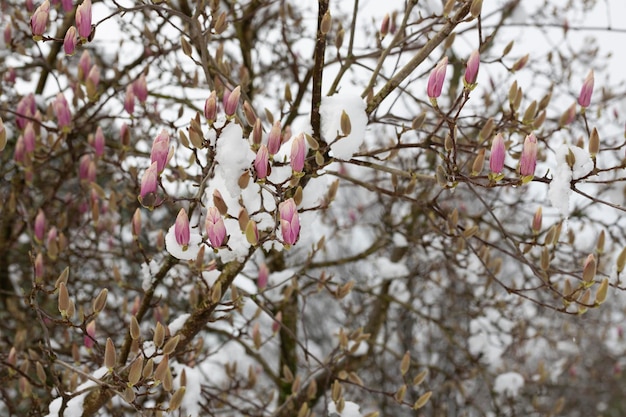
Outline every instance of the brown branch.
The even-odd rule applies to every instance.
[[[432,52],[432,51],[446,39],[457,25],[462,22],[469,12],[472,1],[466,1],[453,17],[449,19],[442,29],[433,36],[401,70],[384,85],[368,104],[366,110],[368,115],[375,111],[384,99],[402,83]]]
[[[318,16],[317,37],[315,49],[315,59],[313,71],[312,101],[311,108],[311,124],[314,138],[321,140],[320,144],[323,149],[326,145],[321,137],[321,127],[320,108],[322,96],[322,83],[324,62],[325,58],[326,38],[326,34],[322,33],[321,26],[323,17],[328,10],[329,0],[319,0],[318,11]]]

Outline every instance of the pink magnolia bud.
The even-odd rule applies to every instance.
[[[44,262],[42,253],[41,252],[37,254],[37,255],[34,262],[34,270],[35,280],[36,282],[40,282],[44,279],[45,269]]]
[[[23,135],[20,135],[17,140],[16,143],[14,153],[14,161],[18,163],[23,164],[25,161],[25,157],[26,153]]]
[[[432,71],[429,77],[427,89],[427,93],[430,99],[434,99],[438,98],[441,94],[443,83],[445,79],[446,70],[448,62],[447,56],[440,61]]]
[[[291,152],[291,161],[290,161],[292,169],[296,172],[302,172],[304,165],[305,158],[306,154],[306,147],[305,138],[303,133],[302,133],[295,137],[292,143]]]
[[[223,244],[226,237],[226,229],[224,224],[223,219],[219,211],[216,207],[210,207],[207,211],[207,216],[205,226],[210,245],[214,248],[220,248]]]
[[[61,130],[68,131],[71,124],[72,118],[68,103],[66,99],[62,93],[58,93],[54,102],[53,101],[53,106],[57,119],[57,125]]]
[[[26,126],[23,136],[25,151],[28,153],[32,153],[35,151],[36,143],[36,134],[32,122],[29,122]]]
[[[204,109],[204,115],[207,121],[211,122],[216,120],[217,112],[217,96],[215,91],[212,91],[208,98],[206,99]]]
[[[126,93],[124,103],[124,108],[128,114],[132,115],[134,112],[135,100],[135,96],[132,84],[129,84],[126,89]]]
[[[230,117],[234,116],[239,104],[240,94],[241,96],[241,89],[238,85],[230,94],[227,99],[224,105],[224,110],[226,115]]]
[[[259,267],[257,283],[258,289],[261,290],[265,288],[267,286],[268,282],[269,274],[269,270],[266,264],[262,263]]]
[[[93,65],[90,69],[87,78],[87,82],[88,82],[92,83],[96,88],[98,86],[100,79],[100,70],[98,66],[97,65]]]
[[[80,37],[85,41],[90,37],[92,29],[91,25],[92,19],[91,0],[85,0],[82,4],[77,7],[76,12],[75,18],[77,30]]]
[[[187,214],[184,208],[181,208],[176,219],[174,230],[175,237],[178,244],[182,246],[184,251],[188,247],[190,239],[190,228],[189,219]]]
[[[133,82],[133,90],[135,95],[140,102],[144,104],[147,99],[148,93],[147,86],[147,82],[144,74],[142,73],[138,79]]]
[[[281,124],[280,120],[276,120],[273,125],[269,133],[268,138],[268,142],[267,147],[270,154],[272,155],[276,154],[279,150],[281,146],[282,142],[281,128]]]
[[[93,348],[95,339],[96,329],[96,324],[94,320],[92,320],[87,324],[86,329],[86,333],[84,337],[84,346],[89,349]]]
[[[279,311],[276,315],[272,324],[272,332],[275,334],[280,330],[282,321],[282,311]]]
[[[523,149],[520,161],[520,175],[527,177],[532,177],[534,174],[537,158],[537,139],[533,133],[531,133],[526,137],[524,142]]]
[[[149,168],[145,171],[142,178],[139,199],[142,204],[145,199],[151,195],[156,193],[158,184],[157,162],[153,162]]]
[[[594,86],[594,74],[592,69],[588,74],[583,83],[578,99],[578,103],[581,107],[585,108],[589,106],[590,104]]]
[[[3,36],[6,47],[8,48],[11,46],[12,36],[12,26],[10,22],[6,25],[6,26],[3,33]]]
[[[88,75],[91,67],[91,60],[89,52],[85,49],[81,55],[80,59],[78,63],[78,79],[81,81],[86,81]]]
[[[16,111],[16,122],[19,129],[24,129],[30,121],[30,119],[34,118],[37,111],[35,99],[34,95],[32,93],[28,95],[23,97],[18,103]]]
[[[532,230],[534,234],[538,234],[541,230],[542,224],[542,208],[540,205],[534,214],[531,226]]]
[[[480,56],[478,50],[474,50],[471,54],[467,62],[466,70],[464,80],[466,85],[469,86],[475,84],[476,82],[480,61]]]
[[[49,12],[50,8],[50,4],[48,0],[45,0],[43,4],[38,7],[33,14],[30,21],[32,34],[35,41],[41,40],[44,32],[45,32],[48,21]]]
[[[34,226],[34,236],[37,242],[42,242],[44,238],[46,218],[44,213],[40,208],[35,219]]]
[[[383,38],[387,35],[389,31],[390,21],[390,15],[387,13],[383,18],[381,25],[380,32],[381,38]]]
[[[91,182],[95,182],[95,164],[91,155],[86,154],[81,157],[79,164],[79,177],[81,181]]]
[[[269,155],[267,147],[263,144],[261,144],[257,152],[256,157],[254,163],[255,170],[256,172],[257,178],[262,179],[266,177],[268,173],[269,163]]]
[[[288,245],[292,245],[296,243],[299,237],[300,227],[299,217],[295,202],[292,197],[287,200],[280,203],[279,206],[280,220],[281,230],[284,242]]]
[[[158,173],[162,173],[167,163],[169,151],[169,147],[170,137],[167,131],[164,128],[155,139],[152,146],[151,155],[151,162],[157,162],[157,169]]]
[[[73,0],[61,0],[62,7],[65,12],[69,12],[73,10],[74,6],[73,4]]]
[[[74,55],[76,46],[78,41],[78,36],[77,31],[75,26],[71,26],[67,31],[64,38],[64,44],[63,42],[64,51],[66,55],[70,56]]]
[[[105,143],[105,138],[101,127],[99,126],[98,126],[93,144],[95,150],[95,154],[97,157],[101,157],[104,153]]]
[[[498,174],[502,172],[504,166],[505,154],[506,151],[503,136],[499,132],[493,140],[491,149],[490,162],[490,169],[492,173],[496,173]]]
[[[130,144],[130,131],[127,124],[123,123],[120,128],[120,139],[121,143],[124,147],[128,147]]]

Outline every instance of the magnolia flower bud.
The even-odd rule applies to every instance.
[[[383,18],[381,25],[380,32],[381,39],[385,37],[388,33],[389,32],[390,20],[390,15],[387,13]]]
[[[276,120],[273,124],[268,136],[268,145],[267,143],[268,152],[272,155],[276,154],[279,150],[281,146],[282,142],[281,128],[281,124],[280,120]]]
[[[162,173],[167,163],[169,152],[169,147],[170,137],[167,131],[164,128],[157,136],[154,141],[152,146],[151,153],[151,162],[157,162],[157,172]]]
[[[263,179],[267,176],[269,167],[269,153],[267,148],[265,144],[261,144],[257,152],[254,163],[255,170],[257,178]]]
[[[183,250],[186,250],[189,244],[190,238],[190,226],[188,217],[186,212],[184,208],[181,208],[176,219],[174,231],[175,236],[177,243],[183,247]]]
[[[533,133],[531,133],[526,137],[524,142],[523,149],[520,161],[520,174],[524,177],[530,177],[531,180],[533,178],[537,159],[537,139]]]
[[[224,105],[224,111],[226,115],[230,117],[234,116],[239,104],[239,101],[241,93],[241,87],[237,86],[230,94]]]
[[[493,140],[491,149],[490,160],[490,169],[492,173],[497,174],[501,173],[503,169],[504,165],[505,155],[506,151],[505,146],[503,135],[500,133],[498,133]]]
[[[78,41],[78,37],[77,30],[75,26],[71,26],[67,31],[64,38],[64,44],[63,42],[64,51],[66,55],[71,56],[75,53],[75,49]]]
[[[306,145],[305,141],[304,134],[300,134],[292,141],[291,154],[291,166],[293,170],[297,172],[301,172],[304,167],[304,163],[306,155]]]
[[[542,208],[540,205],[536,211],[533,217],[532,224],[532,230],[535,235],[537,234],[541,231],[542,221]]]
[[[578,99],[578,103],[581,107],[585,108],[589,106],[593,91],[594,85],[594,73],[592,69],[588,74],[583,83]]]
[[[77,7],[75,17],[76,25],[78,32],[79,36],[85,41],[90,37],[92,29],[91,21],[92,19],[91,0],[85,0],[82,4]]]
[[[436,66],[431,72],[428,80],[427,93],[429,98],[434,99],[438,98],[441,95],[443,83],[445,79],[446,70],[448,62],[447,56],[445,56]]]
[[[257,287],[261,290],[265,288],[267,286],[268,282],[269,274],[269,270],[266,264],[262,263],[259,267],[257,282]]]
[[[154,198],[149,197],[156,194],[158,183],[158,178],[157,163],[155,160],[151,165],[144,173],[142,178],[139,199],[142,204],[147,207],[150,207],[154,205]]]
[[[593,254],[589,254],[584,263],[583,268],[583,282],[587,283],[591,283],[595,277],[597,265],[595,257]]]
[[[147,86],[147,82],[144,74],[142,73],[138,79],[134,81],[132,85],[134,94],[141,103],[145,103],[147,99],[148,93]]]
[[[210,245],[214,248],[220,248],[224,243],[226,236],[226,230],[221,213],[216,207],[210,207],[207,211],[207,216],[205,226]]]
[[[589,141],[589,147],[588,145],[589,152],[593,159],[595,157],[599,151],[600,142],[599,135],[597,130],[598,129],[594,127],[591,133]]]
[[[28,122],[26,126],[23,136],[25,151],[30,154],[34,153],[36,146],[36,135],[33,124],[32,122]]]
[[[135,100],[135,96],[133,86],[133,84],[129,84],[126,89],[126,93],[124,103],[124,108],[129,115],[132,115],[134,112]]]
[[[40,208],[35,219],[34,226],[34,234],[35,240],[39,243],[43,242],[45,231],[45,226],[46,220],[44,212]]]
[[[86,333],[84,337],[84,344],[86,348],[91,349],[94,345],[96,329],[96,324],[94,320],[92,320],[87,324],[86,329]]]
[[[91,67],[91,60],[89,52],[85,49],[82,54],[80,59],[78,63],[78,79],[85,82]]]
[[[35,41],[38,41],[42,39],[42,36],[45,31],[48,20],[50,5],[49,1],[45,0],[35,11],[32,16],[30,20],[32,34]]]
[[[299,237],[300,229],[300,223],[296,205],[293,199],[289,199],[280,203],[279,206],[280,220],[281,230],[285,244],[292,245],[296,243]]]
[[[215,91],[212,91],[207,99],[206,98],[204,109],[204,115],[208,122],[210,123],[216,120],[217,114],[217,95]]]
[[[53,107],[57,118],[57,125],[61,130],[68,131],[71,124],[72,118],[68,103],[63,94],[62,93],[58,93],[53,103]]]
[[[465,74],[464,78],[464,82],[466,86],[471,86],[476,83],[477,76],[479,68],[480,60],[479,50],[474,50],[471,54],[467,62]]]

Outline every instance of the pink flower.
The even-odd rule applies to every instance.
[[[44,237],[45,232],[45,228],[46,218],[44,213],[40,208],[35,219],[34,226],[34,236],[37,242],[42,242]]]
[[[588,74],[583,83],[578,99],[578,103],[584,108],[589,107],[594,87],[594,74],[592,69]]]
[[[291,198],[279,204],[280,224],[284,242],[288,245],[292,245],[296,243],[299,237],[300,227],[299,218],[295,202],[292,197]]]
[[[267,286],[268,282],[269,274],[269,270],[266,264],[262,263],[259,267],[257,283],[257,285],[260,290],[265,288]]]
[[[86,39],[90,37],[92,29],[91,25],[92,21],[91,0],[85,0],[82,4],[77,7],[75,18],[76,22],[76,26],[79,34],[81,38]]]
[[[126,89],[126,93],[124,103],[124,108],[128,114],[132,115],[134,113],[135,97],[133,86],[133,84],[129,84]]]
[[[471,85],[476,83],[477,76],[479,68],[480,60],[479,50],[474,50],[471,54],[467,62],[466,70],[464,80],[467,85]]]
[[[78,63],[78,80],[85,81],[89,73],[91,66],[91,60],[89,52],[85,49],[82,54]]]
[[[438,98],[441,94],[443,83],[445,79],[446,70],[448,62],[448,59],[446,55],[435,67],[430,74],[428,82],[427,91],[429,98],[434,99]]]
[[[207,121],[211,122],[216,120],[217,112],[217,96],[215,91],[212,91],[208,98],[206,99],[204,109],[204,115]]]
[[[299,172],[303,171],[306,152],[306,147],[305,138],[303,133],[302,133],[295,137],[292,143],[291,152],[291,166],[294,171]]]
[[[279,150],[281,146],[282,142],[281,128],[281,124],[280,120],[276,120],[273,125],[269,133],[268,138],[268,142],[267,147],[270,154],[272,155],[276,154]]]
[[[174,232],[177,243],[183,247],[183,250],[185,250],[189,244],[190,238],[190,228],[189,219],[186,212],[184,208],[181,208],[176,219],[174,230]]]
[[[53,107],[57,118],[57,122],[58,126],[61,130],[68,130],[71,124],[72,118],[68,103],[63,94],[62,93],[58,93],[54,102],[53,103]]]
[[[152,146],[151,155],[151,162],[157,162],[157,169],[158,173],[162,173],[167,163],[169,151],[169,145],[170,139],[169,135],[164,128],[155,139]]]
[[[104,154],[105,140],[105,138],[101,127],[99,125],[96,131],[94,142],[93,144],[95,151],[96,156],[100,157]]]
[[[66,12],[71,12],[69,11],[73,10],[73,0],[61,0],[63,10]]]
[[[142,177],[140,193],[139,197],[141,202],[146,199],[146,197],[152,194],[156,193],[158,184],[157,162],[153,162],[149,168],[145,171],[143,177]]]
[[[23,97],[18,103],[16,111],[16,122],[19,129],[23,129],[30,121],[30,119],[34,118],[37,111],[35,99],[34,95],[32,93],[28,95]]]
[[[7,48],[11,46],[12,36],[12,26],[10,22],[6,25],[6,26],[3,33],[4,41]]]
[[[50,5],[49,1],[45,0],[43,4],[38,7],[33,14],[30,21],[32,33],[33,37],[36,41],[41,40],[42,36],[45,31],[48,20]]]
[[[147,99],[148,93],[147,86],[147,82],[144,74],[142,73],[138,79],[133,82],[133,90],[134,94],[141,103],[145,103]]]
[[[268,159],[269,161],[269,156],[267,147],[263,144],[261,144],[257,152],[256,157],[254,163],[255,170],[256,172],[257,178],[262,179],[266,177],[268,173],[269,164]]]
[[[24,144],[24,148],[27,153],[32,153],[35,151],[36,143],[36,134],[32,122],[29,122],[26,126],[23,135]]]
[[[78,39],[77,31],[75,26],[71,26],[67,31],[65,35],[63,45],[65,54],[70,56],[74,54]]]
[[[94,320],[92,320],[87,324],[86,329],[86,333],[84,337],[84,344],[87,349],[89,349],[93,348],[94,344],[96,329],[96,324]]]
[[[236,111],[239,104],[240,94],[241,96],[241,89],[238,85],[228,96],[225,102],[224,107],[225,114],[230,117],[234,115]]]
[[[523,149],[520,161],[520,174],[523,176],[532,177],[534,174],[537,158],[537,139],[533,133],[531,133],[526,137],[524,142]]]
[[[216,207],[210,207],[207,211],[207,216],[205,226],[208,237],[210,244],[213,248],[218,248],[222,246],[226,237],[226,229],[224,224],[223,219],[219,211]]]
[[[502,172],[504,166],[505,154],[505,145],[503,137],[499,132],[493,140],[491,149],[490,162],[490,169],[492,173],[496,173],[498,174]]]

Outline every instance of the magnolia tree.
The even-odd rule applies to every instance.
[[[624,353],[622,279],[626,258],[623,213],[624,188],[623,89],[606,73],[609,57],[592,38],[579,35],[596,2],[542,2],[459,0],[285,2],[277,0],[31,1],[1,1],[0,96],[1,200],[0,233],[0,394],[2,415],[62,416],[370,416],[623,415]]]

